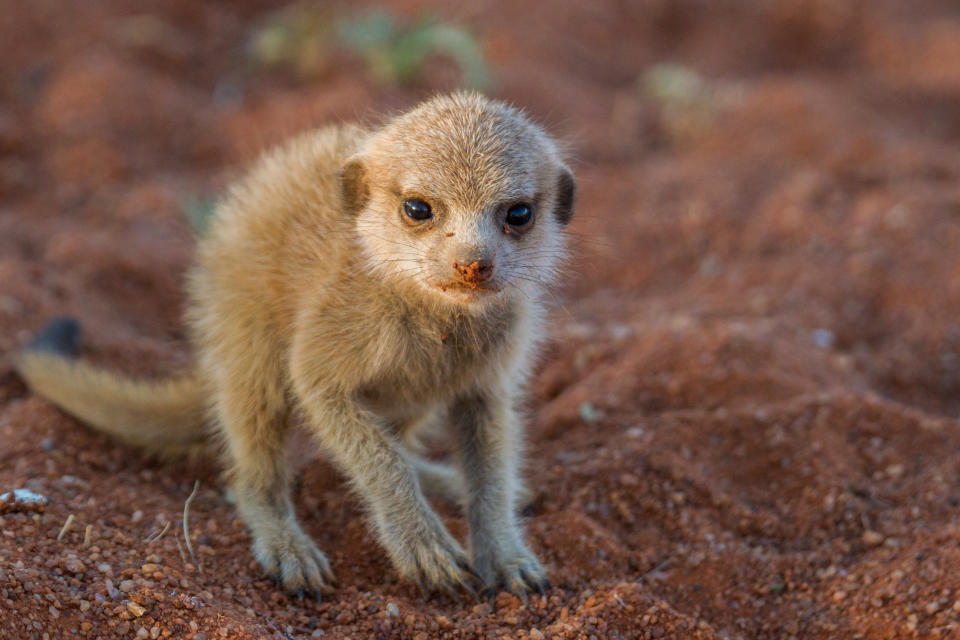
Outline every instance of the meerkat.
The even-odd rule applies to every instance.
[[[526,544],[516,510],[525,388],[536,351],[549,329],[543,295],[552,285],[566,246],[564,228],[572,218],[575,181],[555,141],[518,109],[471,92],[435,97],[375,128],[333,126],[304,133],[268,153],[225,195],[198,246],[196,263],[188,275],[188,321],[196,365],[178,377],[152,382],[131,381],[73,358],[79,327],[69,320],[54,322],[18,355],[17,368],[29,387],[90,426],[130,443],[166,453],[188,449],[214,438],[222,445],[227,480],[239,513],[252,534],[253,552],[262,568],[293,593],[329,591],[334,577],[327,557],[304,532],[295,515],[283,446],[292,414],[301,415],[317,442],[361,497],[377,536],[399,574],[427,589],[453,591],[477,584],[490,594],[504,588],[519,595],[549,586],[544,568]],[[424,498],[423,489],[460,493],[469,528],[468,551],[450,534]],[[443,425],[455,450],[456,468],[422,459],[405,445],[412,434],[430,423]]]

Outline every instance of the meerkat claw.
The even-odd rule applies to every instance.
[[[482,597],[495,604],[497,594],[506,588],[506,584],[502,579],[498,579],[496,583],[488,585],[480,592]]]
[[[471,579],[475,581],[479,584],[483,584],[483,579],[477,571],[473,567],[470,563],[464,560],[458,561],[458,567],[467,574]]]
[[[476,589],[468,583],[464,582],[462,586],[471,596],[475,600],[479,599],[478,593]]]
[[[462,600],[458,593],[457,594],[457,589],[449,585],[443,586],[443,592],[452,600],[458,605],[462,604]]]

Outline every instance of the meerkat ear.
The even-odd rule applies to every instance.
[[[362,161],[357,158],[353,158],[342,167],[339,174],[341,194],[345,208],[350,214],[358,214],[365,206],[369,198],[369,188],[366,177],[366,169]]]
[[[573,217],[573,206],[575,197],[576,185],[572,172],[567,167],[562,167],[558,180],[557,189],[557,198],[555,208],[555,216],[558,222],[563,225],[567,225]]]

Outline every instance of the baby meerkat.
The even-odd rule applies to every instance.
[[[133,382],[71,358],[79,328],[70,320],[55,322],[18,356],[18,370],[32,389],[91,426],[134,444],[169,453],[190,448],[213,436],[222,442],[228,477],[240,515],[251,531],[256,560],[288,590],[329,590],[333,576],[326,556],[303,531],[295,516],[283,447],[291,413],[300,413],[324,452],[336,463],[363,500],[383,546],[400,575],[430,589],[454,590],[479,577],[487,591],[505,588],[519,595],[548,586],[543,567],[525,543],[516,512],[522,421],[520,409],[534,353],[548,330],[541,294],[550,286],[565,247],[564,226],[571,220],[575,182],[554,141],[520,111],[477,94],[459,93],[432,99],[374,129],[340,125],[304,133],[263,156],[248,175],[228,191],[198,248],[198,259],[188,278],[188,318],[197,365],[182,376],[157,382]],[[431,510],[421,490],[460,490],[470,530],[468,555]],[[457,470],[421,459],[404,444],[423,424],[444,423],[459,462]]]

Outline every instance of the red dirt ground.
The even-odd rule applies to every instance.
[[[452,10],[446,3],[409,0],[394,9],[409,17],[428,6],[475,29],[494,68],[499,95],[521,105],[570,144],[579,181],[575,252],[552,331],[558,336],[533,384],[527,474],[538,495],[528,522],[529,540],[549,568],[555,589],[525,605],[505,594],[491,605],[424,597],[396,576],[336,473],[323,461],[309,461],[301,475],[296,501],[305,526],[332,558],[341,587],[323,603],[290,599],[260,576],[211,460],[160,463],[105,440],[27,392],[5,359],[0,366],[0,492],[26,486],[51,498],[43,514],[12,508],[0,517],[0,637],[7,638],[840,638],[960,638],[960,13],[955,2],[788,0],[755,3],[670,0],[558,3],[487,1]],[[360,61],[343,54],[310,82],[245,68],[243,47],[271,4],[191,1],[6,2],[0,23],[0,351],[10,354],[53,314],[77,315],[87,327],[85,356],[142,376],[171,371],[189,358],[183,343],[181,279],[191,257],[192,234],[180,207],[191,194],[215,194],[265,145],[307,125],[400,109],[450,84],[449,68],[436,65],[415,87],[387,88],[368,78]],[[706,84],[692,102],[659,101],[637,83],[645,68],[668,60],[699,71]],[[201,483],[189,516],[196,563],[182,557],[181,513],[196,479]],[[463,533],[462,518],[443,510],[454,532]]]

